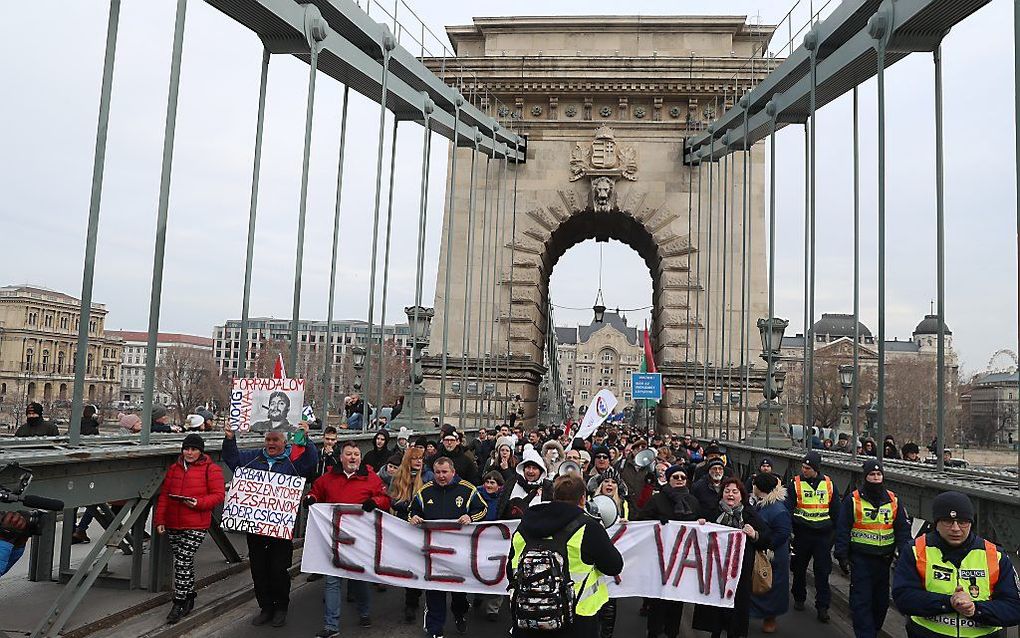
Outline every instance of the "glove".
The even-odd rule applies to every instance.
[[[362,505],[362,509],[366,512],[371,512],[377,508],[376,504],[374,500],[370,498],[365,501]]]
[[[311,494],[307,494],[302,500],[303,505],[306,507],[310,507],[311,505],[316,503],[316,498]]]
[[[663,519],[659,519],[659,523],[664,526],[668,524],[668,519],[662,518]]]
[[[850,564],[847,558],[838,559],[838,564],[842,572],[846,575],[850,575]]]

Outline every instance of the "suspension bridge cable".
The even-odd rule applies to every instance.
[[[458,92],[454,100],[455,111],[453,135],[453,145],[450,168],[450,183],[448,198],[446,226],[446,240],[444,266],[443,326],[442,331],[442,337],[439,422],[444,425],[446,421],[446,383],[448,374],[449,320],[450,311],[449,304],[451,289],[451,255],[453,248],[453,232],[455,215],[456,172],[460,114],[464,101],[463,95]]]

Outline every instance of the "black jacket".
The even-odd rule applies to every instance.
[[[474,460],[464,449],[462,445],[457,445],[452,452],[446,450],[445,448],[441,448],[436,455],[426,460],[426,465],[430,468],[435,460],[440,457],[448,457],[454,464],[454,469],[457,477],[475,485],[478,485],[478,467]]]
[[[83,417],[80,422],[80,435],[96,435],[100,434],[99,423],[96,418],[89,418]]]
[[[698,501],[700,509],[703,515],[708,512],[718,509],[718,504],[720,497],[720,493],[716,489],[709,481],[709,477],[706,476],[694,482],[691,491]]]
[[[533,506],[526,511],[516,531],[526,538],[545,538],[551,536],[580,516],[586,517],[580,549],[581,558],[586,564],[593,565],[603,574],[609,576],[619,575],[624,565],[622,556],[613,544],[601,523],[586,515],[577,505],[555,501]],[[511,542],[507,566],[508,578],[513,576],[511,566],[514,556],[514,548]]]
[[[421,489],[412,499],[407,516],[418,516],[426,520],[455,520],[466,513],[475,521],[484,520],[487,510],[485,502],[471,483],[454,476],[449,485],[441,486],[431,481],[423,485]]]
[[[371,441],[372,449],[364,454],[362,461],[372,467],[378,473],[386,464],[388,460],[393,454],[393,449],[389,448],[390,433],[384,429],[381,429],[374,434]],[[385,438],[385,443],[381,450],[375,447],[375,437],[382,434]]]
[[[673,502],[667,494],[661,490],[654,493],[639,514],[639,520],[651,520],[666,521],[670,520],[683,521],[696,521],[701,515],[701,509],[698,499],[685,488],[682,488],[685,493],[680,497],[681,503],[690,512],[683,514],[679,513]]]
[[[59,436],[59,432],[57,426],[41,417],[30,419],[20,426],[15,433],[15,437],[55,436]]]

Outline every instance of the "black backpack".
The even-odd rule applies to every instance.
[[[532,539],[522,535],[525,541],[520,560],[508,588],[511,592],[511,612],[515,627],[524,630],[556,631],[570,626],[573,621],[577,602],[574,593],[574,584],[570,576],[567,542],[585,523],[585,516],[581,515],[550,537]],[[587,576],[580,590],[583,591]]]

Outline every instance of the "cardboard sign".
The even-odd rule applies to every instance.
[[[240,467],[234,473],[224,504],[221,524],[224,529],[292,540],[295,524],[306,478],[276,472]]]
[[[427,521],[419,528],[382,511],[364,512],[359,505],[315,504],[310,509],[302,561],[302,571],[406,587],[501,595],[507,595],[506,567],[511,537],[520,521],[514,520],[476,523],[461,525],[454,521]],[[732,608],[741,573],[745,536],[740,530],[713,524],[643,521],[616,525],[606,531],[624,559],[624,569],[618,577],[605,577],[611,597],[644,597],[683,601]]]
[[[232,430],[244,432],[250,431],[265,432],[278,426],[290,431],[297,429],[302,417],[302,407],[304,403],[305,379],[265,378],[244,378],[234,379],[230,399],[230,425]]]

